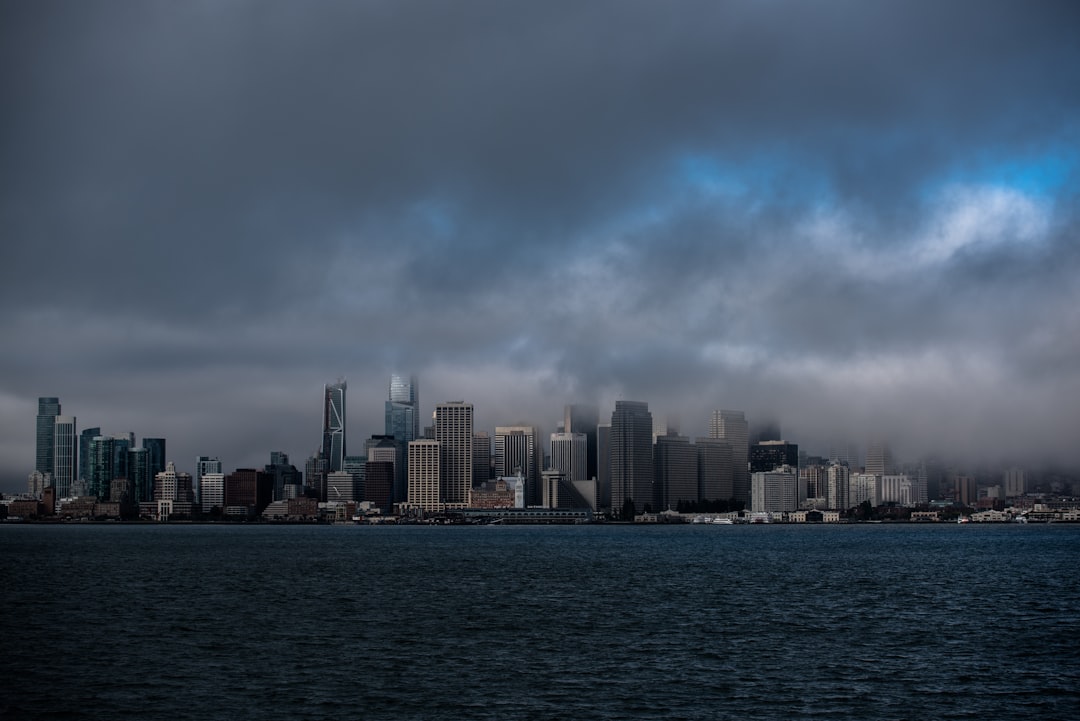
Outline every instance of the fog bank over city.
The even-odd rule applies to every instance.
[[[683,435],[704,436],[712,409],[744,409],[751,424],[768,421],[810,453],[827,453],[831,444],[887,439],[901,461],[931,452],[969,462],[1071,462],[1080,428],[1080,121],[1080,11],[1074,3],[625,3],[289,3],[6,3],[0,6],[0,87],[7,110],[0,134],[0,491],[22,491],[34,464],[36,399],[55,395],[79,426],[168,439],[168,456],[184,469],[199,455],[218,455],[227,467],[262,466],[276,449],[300,462],[320,445],[322,385],[347,377],[347,444],[381,432],[390,372],[417,373],[423,415],[447,399],[473,403],[478,431],[522,421],[553,432],[566,402],[597,403],[603,420],[618,399],[647,401],[656,420],[673,415]]]

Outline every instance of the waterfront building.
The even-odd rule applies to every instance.
[[[322,456],[327,462],[327,472],[333,472],[343,470],[346,451],[346,410],[345,399],[347,387],[346,381],[342,379],[335,383],[325,385],[323,395],[323,427]]]
[[[709,437],[728,441],[732,449],[733,487],[733,496],[736,501],[749,505],[750,497],[748,458],[749,450],[749,437],[748,424],[743,411],[722,409],[714,411],[710,420]]]
[[[880,487],[881,491],[880,504],[894,504],[906,507],[912,507],[916,505],[918,495],[915,481],[905,474],[886,474],[881,477]]]
[[[673,434],[657,436],[654,449],[654,511],[676,510],[680,501],[693,502],[700,500],[699,492],[698,461],[697,449],[690,443],[689,438]]]
[[[151,438],[143,437],[141,444],[142,448],[147,450],[148,477],[152,479],[159,473],[165,470],[167,465],[166,446],[166,439],[162,438]],[[193,493],[197,493],[197,486],[193,485]],[[149,500],[149,496],[144,500]]]
[[[109,486],[114,477],[114,438],[110,436],[99,435],[91,439],[88,462],[88,479],[90,486],[90,493],[100,501],[107,501],[109,497]]]
[[[38,411],[36,419],[36,459],[35,470],[55,476],[54,468],[55,458],[55,447],[54,443],[56,419],[61,413],[61,407],[59,399],[55,397],[38,397]]]
[[[57,489],[58,497],[69,497],[71,485],[75,478],[77,458],[75,429],[76,421],[75,417],[57,415],[54,420],[53,445],[54,454],[53,471],[53,486]]]
[[[408,502],[426,511],[432,512],[441,510],[440,499],[440,443],[431,439],[419,439],[408,443]]]
[[[798,509],[797,470],[793,467],[785,465],[766,472],[762,471],[756,472],[751,475],[751,512],[756,513],[762,512],[781,513],[793,511]]]
[[[528,505],[539,505],[542,501],[542,490],[540,482],[541,458],[542,451],[539,445],[535,426],[499,426],[495,428],[494,447],[495,476],[500,478],[513,476],[520,472],[526,480],[526,499]]]
[[[699,499],[713,501],[728,501],[734,499],[734,486],[733,455],[731,445],[723,439],[703,437],[696,439],[694,446],[697,454],[698,490]]]
[[[646,504],[651,506],[653,498],[652,488],[654,480],[652,437],[652,417],[646,402],[626,401],[617,401],[612,415],[609,440],[610,446],[611,501],[613,511],[621,514],[626,503],[632,500],[636,514],[644,511]]]

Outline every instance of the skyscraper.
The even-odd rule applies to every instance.
[[[145,502],[153,500],[153,481],[164,469],[152,474],[150,466],[151,451],[144,446],[139,448],[130,448],[127,453],[127,477],[131,485],[132,499],[137,503]]]
[[[418,378],[415,374],[408,377],[395,373],[390,376],[388,399],[386,403],[385,435],[392,435],[405,444],[420,437],[419,392]]]
[[[709,428],[709,437],[727,440],[732,447],[733,493],[736,501],[749,505],[750,499],[750,481],[748,468],[749,438],[748,425],[743,411],[729,410],[715,410],[712,415]]]
[[[613,509],[611,498],[611,488],[610,423],[597,424],[596,464],[597,474],[597,503],[600,508]]]
[[[588,479],[587,468],[588,447],[586,433],[550,433],[550,468],[560,472],[564,481],[569,485],[576,481],[583,481]]]
[[[749,467],[751,473],[771,471],[775,468],[786,465],[797,469],[799,465],[799,454],[798,445],[781,440],[765,440],[756,443],[750,447],[750,454]]]
[[[641,513],[647,504],[651,506],[653,500],[652,489],[654,478],[652,446],[652,417],[646,402],[626,401],[617,401],[612,417],[610,432],[611,486],[611,506],[613,511],[621,514],[627,501],[633,500],[635,513]]]
[[[472,483],[473,443],[473,405],[461,401],[437,404],[435,414],[435,439],[440,445],[441,501],[444,505],[467,504]]]
[[[114,476],[114,438],[109,436],[96,436],[91,440],[89,457],[87,479],[90,484],[90,494],[101,500],[107,500],[109,496],[110,486]]]
[[[59,415],[55,417],[53,441],[54,451],[53,476],[53,484],[57,490],[57,498],[69,497],[72,483],[75,479],[75,469],[77,460],[75,434],[76,418]]]
[[[657,437],[654,449],[654,500],[657,510],[676,510],[680,501],[695,502],[699,501],[697,451],[687,437],[670,434]]]
[[[207,456],[198,456],[195,466],[195,472],[193,480],[193,492],[196,498],[196,502],[202,504],[203,477],[209,474],[222,474],[222,462],[217,458],[211,458]],[[203,503],[203,508],[208,511],[214,505],[221,506],[220,501],[208,507]]]
[[[734,498],[732,452],[731,446],[727,441],[716,438],[698,438],[695,443],[698,459],[699,492],[701,499],[712,501],[729,501]]]
[[[345,398],[347,385],[344,378],[333,384],[324,385],[323,420],[323,434],[322,451],[323,457],[327,462],[327,472],[341,471],[344,465],[346,433],[346,413]]]
[[[537,441],[537,430],[532,426],[497,426],[495,430],[494,446],[495,474],[497,478],[513,476],[519,471],[525,479],[525,497],[527,505],[540,505],[542,501],[542,488],[540,483],[541,449]]]
[[[895,470],[891,450],[888,444],[879,440],[869,442],[866,457],[865,472],[879,477],[894,474]]]
[[[155,478],[157,474],[163,472],[166,468],[167,463],[166,450],[166,439],[162,438],[152,438],[144,437],[141,443],[142,447],[147,450],[147,456],[148,470],[151,479]]]
[[[79,435],[78,465],[76,475],[78,479],[89,481],[90,477],[90,444],[94,437],[101,435],[101,427],[85,428]]]
[[[409,461],[408,466],[408,501],[426,511],[436,511],[441,509],[440,494],[440,446],[438,442],[430,439],[414,440],[408,444]]]
[[[586,474],[585,478],[598,478],[597,443],[598,445],[597,430],[599,416],[597,406],[588,404],[571,404],[564,407],[564,426],[563,431],[567,433],[583,433],[586,437],[587,455]]]
[[[36,460],[35,469],[43,473],[54,474],[55,452],[54,444],[55,424],[56,418],[61,412],[61,407],[58,397],[38,397],[38,412],[36,420]]]
[[[472,486],[477,487],[491,478],[491,453],[492,447],[490,435],[484,431],[475,431],[474,436],[473,459],[473,473]]]

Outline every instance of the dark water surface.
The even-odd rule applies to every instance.
[[[433,528],[424,527],[23,525],[1,527],[0,718],[117,719],[626,719],[1080,719],[1080,526],[622,526]]]

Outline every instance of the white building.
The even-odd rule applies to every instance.
[[[421,439],[408,442],[408,503],[426,511],[441,511],[440,490],[440,443],[430,439]]]
[[[220,472],[203,473],[201,480],[200,500],[203,511],[208,513],[215,507],[223,507],[224,503],[224,474]]]
[[[756,472],[751,475],[751,513],[782,513],[798,510],[798,475],[796,469],[786,465],[769,472]]]

